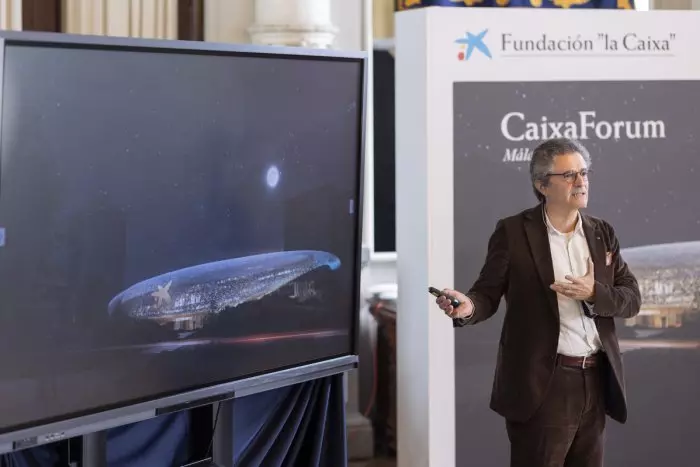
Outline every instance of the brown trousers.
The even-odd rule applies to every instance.
[[[511,444],[511,460],[510,467],[603,467],[605,421],[605,405],[603,388],[602,365],[585,369],[563,366],[560,362],[556,368],[550,388],[544,402],[532,418],[523,423],[506,422],[507,433]]]

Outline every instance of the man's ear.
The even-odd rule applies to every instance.
[[[541,181],[537,181],[535,185],[537,190],[544,196],[546,196],[546,188],[545,184]]]

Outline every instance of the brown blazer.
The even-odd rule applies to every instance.
[[[541,204],[513,216],[499,220],[489,241],[487,256],[478,278],[466,295],[471,298],[475,306],[474,314],[468,319],[454,319],[454,327],[472,325],[490,318],[498,309],[501,297],[505,297],[506,313],[500,339],[490,407],[510,421],[524,421],[533,415],[543,401],[555,368],[559,331],[559,315],[556,293],[549,288],[554,278],[549,242]],[[612,226],[603,220],[581,213],[583,227],[594,264],[595,289],[594,318],[606,355],[605,377],[606,412],[614,420],[625,424],[627,417],[627,410],[622,360],[615,329],[614,317],[629,318],[638,314],[642,302],[637,281],[620,255],[619,243]]]

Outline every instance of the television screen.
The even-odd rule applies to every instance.
[[[252,375],[353,353],[359,267],[359,199],[362,144],[364,60],[327,54],[307,55],[99,46],[7,40],[2,69],[0,171],[0,433],[171,395]]]

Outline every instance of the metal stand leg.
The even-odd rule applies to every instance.
[[[214,416],[215,420],[213,450],[213,462],[218,467],[234,467],[233,456],[233,418],[234,400],[228,400],[213,405]],[[216,413],[218,409],[218,420],[216,420]]]
[[[106,441],[107,433],[104,431],[89,434],[82,436],[82,456],[81,467],[107,467]]]

